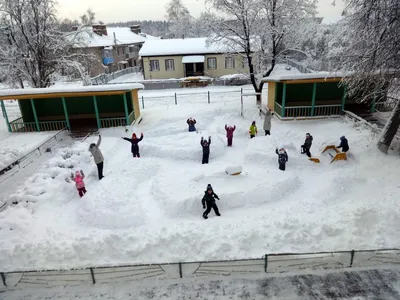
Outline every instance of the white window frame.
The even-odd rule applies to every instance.
[[[248,59],[246,55],[244,58],[243,56],[243,64],[242,65],[243,69],[248,69],[249,68]]]
[[[165,70],[168,71],[175,71],[174,60],[175,59],[165,59]]]
[[[159,60],[150,60],[150,71],[153,72],[158,72],[160,71],[160,67]]]
[[[210,70],[216,70],[217,68],[217,58],[215,57],[211,57],[207,58],[207,69]],[[214,65],[212,68],[210,62],[211,61],[215,62],[214,63]]]
[[[225,69],[234,69],[235,67],[235,58],[231,56],[227,56],[229,57],[225,57]],[[231,66],[229,65],[230,63],[228,62],[231,62]]]

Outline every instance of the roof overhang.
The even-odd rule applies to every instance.
[[[205,59],[205,56],[202,56],[199,55],[195,56],[185,56],[182,58],[182,62],[183,64],[188,63],[204,63]]]

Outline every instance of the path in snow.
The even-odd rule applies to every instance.
[[[140,145],[141,159],[133,159],[130,150],[130,144],[120,138],[133,132],[125,133],[123,128],[102,130],[103,140],[101,148],[105,157],[105,177],[101,182],[96,179],[96,169],[86,147],[97,138],[63,149],[39,168],[37,174],[28,179],[22,188],[9,197],[13,199],[36,201],[26,208],[19,204],[0,213],[0,262],[3,271],[19,269],[83,267],[94,265],[208,260],[260,257],[266,253],[324,251],[389,247],[398,246],[400,240],[397,230],[400,209],[397,204],[400,194],[396,173],[400,165],[397,157],[383,155],[375,147],[368,131],[356,128],[340,120],[325,120],[281,122],[273,119],[272,136],[265,137],[261,135],[262,121],[250,102],[243,118],[239,116],[239,105],[210,104],[198,105],[189,104],[173,107],[144,110],[142,122],[132,128],[137,134],[144,132],[144,138]],[[336,144],[343,133],[348,137],[350,144],[349,160],[330,164],[329,155],[317,155],[326,144]],[[221,199],[218,203],[223,217],[217,218],[212,211],[208,220],[202,219],[201,198],[208,183],[212,184]],[[85,180],[88,192],[83,199],[79,198],[73,184],[65,180],[75,169],[83,169],[87,176]],[[322,164],[314,164],[298,152],[306,132],[310,132],[314,137],[312,153],[321,158]],[[200,136],[212,136],[210,165],[201,165]],[[288,148],[289,160],[286,173],[278,170],[275,148],[278,144]],[[237,125],[232,148],[227,148],[224,127],[225,123]],[[235,177],[224,173],[226,166],[243,164],[243,174]],[[259,125],[260,135],[250,141],[247,132],[253,118]],[[196,117],[199,134],[187,132],[186,119],[190,116]]]

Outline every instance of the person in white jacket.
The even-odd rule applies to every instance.
[[[94,143],[90,144],[89,150],[91,153],[97,166],[98,172],[98,177],[100,181],[104,176],[103,175],[104,158],[100,149],[99,148],[102,139],[100,134],[99,137],[97,144]]]
[[[271,125],[271,121],[273,113],[268,107],[266,110],[265,117],[264,121],[263,128],[265,132],[265,135],[270,135]]]

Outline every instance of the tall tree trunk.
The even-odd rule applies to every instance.
[[[386,124],[383,130],[382,135],[378,143],[378,149],[384,153],[387,154],[389,148],[391,143],[397,132],[400,126],[400,100],[399,100],[393,110],[392,115]]]

